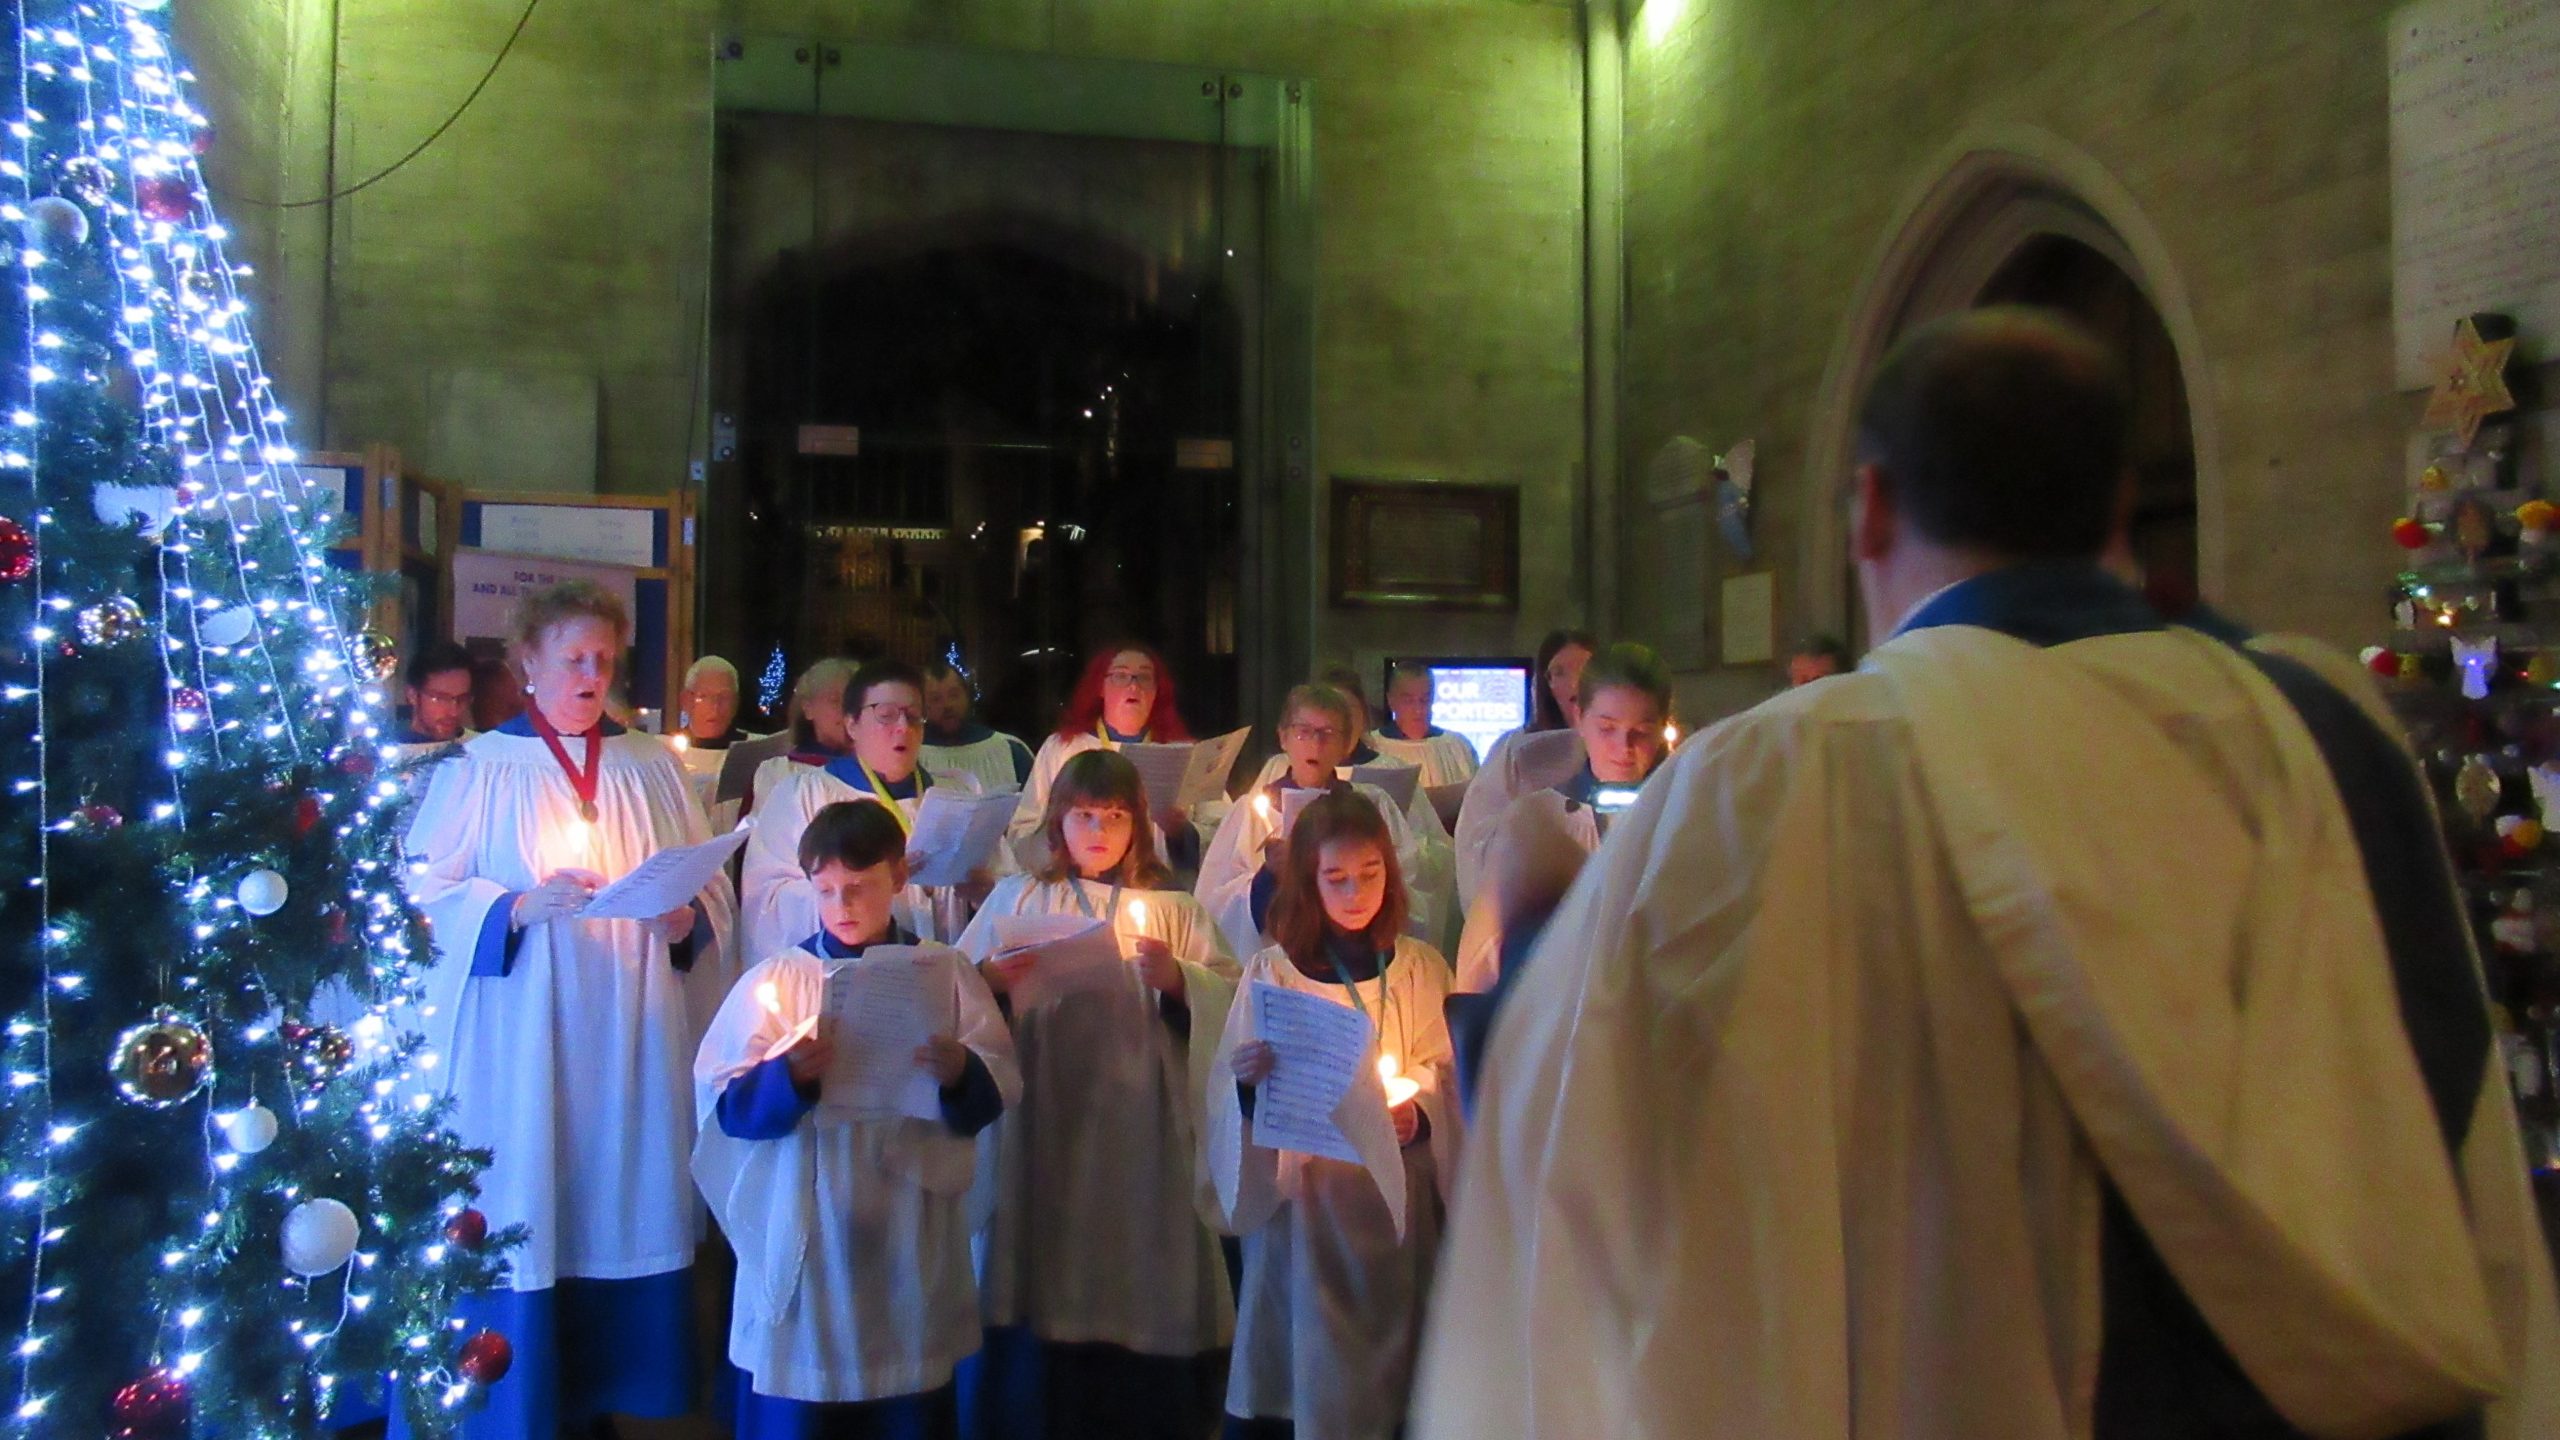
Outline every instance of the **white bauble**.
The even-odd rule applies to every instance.
[[[254,1155],[269,1147],[279,1135],[279,1121],[274,1112],[255,1102],[224,1117],[220,1122],[227,1142],[233,1150],[241,1154]]]
[[[250,606],[240,605],[220,610],[199,622],[198,633],[205,644],[224,647],[235,647],[247,642],[255,631],[256,613]]]
[[[357,1218],[348,1206],[332,1198],[317,1198],[301,1203],[286,1215],[281,1231],[281,1248],[285,1266],[294,1273],[307,1277],[329,1273],[344,1265],[355,1250],[360,1234]]]
[[[253,916],[262,917],[272,915],[287,903],[290,888],[284,876],[270,869],[258,869],[244,876],[236,888],[235,897],[242,908]]]

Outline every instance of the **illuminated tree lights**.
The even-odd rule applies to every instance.
[[[383,770],[385,641],[354,628],[363,597],[329,559],[333,511],[305,481],[250,334],[246,305],[196,165],[206,127],[168,45],[165,0],[15,0],[0,89],[0,227],[15,263],[0,319],[13,352],[0,397],[0,807],[0,1337],[13,1368],[0,1421],[12,1436],[310,1436],[392,1380],[412,1423],[445,1430],[505,1368],[505,1338],[463,1332],[454,1302],[496,1279],[509,1243],[468,1208],[487,1158],[440,1128],[434,1063],[405,1025],[430,950],[401,887],[402,776]]]

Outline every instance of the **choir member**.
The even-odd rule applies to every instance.
[[[841,753],[797,751],[762,789],[742,866],[743,905],[748,953],[777,951],[816,927],[816,889],[797,863],[799,835],[819,809],[842,800],[869,800],[888,808],[903,831],[909,829],[933,778],[921,768],[922,676],[911,666],[896,660],[875,660],[855,671],[838,699],[808,709],[815,716],[842,715]],[[946,943],[958,937],[992,875],[969,884],[941,887],[908,886],[900,904],[900,922],[914,933]]]
[[[956,950],[917,941],[894,924],[893,906],[906,885],[905,832],[887,806],[841,801],[820,809],[798,836],[796,858],[816,895],[814,931],[759,963],[736,983],[707,1035],[695,1064],[701,1133],[692,1168],[738,1258],[727,1356],[745,1377],[732,1422],[735,1440],[900,1440],[957,1435],[956,1365],[979,1347],[981,1331],[968,1210],[979,1134],[1020,1094],[1007,1028],[982,979]],[[829,975],[862,964],[917,968],[931,1007],[949,1023],[913,1052],[912,1063],[936,1081],[939,1119],[836,1114],[822,1108],[834,1049],[854,1042],[823,1015]],[[782,1043],[813,1018],[815,1030],[785,1047]]]
[[[960,940],[1008,1008],[1025,1089],[997,1130],[998,1186],[982,1279],[991,1334],[982,1391],[996,1434],[1071,1440],[1197,1440],[1214,1421],[1235,1316],[1228,1272],[1207,1218],[1217,1213],[1202,1184],[1200,1103],[1238,969],[1219,931],[1191,895],[1176,888],[1156,849],[1139,774],[1125,757],[1091,749],[1068,759],[1051,785],[1043,826],[1048,864],[1039,874],[1007,876]],[[1132,961],[1127,982],[1110,991],[1078,991],[1041,1004],[1024,982],[1041,964],[1036,954],[995,959],[1000,917],[1064,914],[1107,921]]]
[[[831,657],[812,663],[795,682],[785,710],[785,727],[777,735],[735,747],[756,757],[745,808],[750,814],[762,805],[770,785],[791,773],[794,766],[822,765],[843,753],[846,747],[844,701],[845,687],[857,667],[854,661]]]
[[[409,660],[403,670],[404,711],[393,735],[392,744],[420,752],[468,738],[473,694],[472,658],[467,650],[452,641],[436,641],[421,647]]]
[[[1532,716],[1527,726],[1498,738],[1466,792],[1454,830],[1457,900],[1462,909],[1475,904],[1478,871],[1499,821],[1516,797],[1552,785],[1556,777],[1581,763],[1570,738],[1535,744],[1535,736],[1572,734],[1581,672],[1600,647],[1595,637],[1579,630],[1558,630],[1547,635],[1540,645],[1532,685]]]
[[[1438,946],[1454,943],[1458,916],[1455,899],[1453,842],[1418,775],[1414,791],[1402,814],[1415,843],[1406,873],[1413,900],[1410,918],[1414,934]],[[1408,760],[1385,755],[1371,745],[1372,715],[1359,674],[1346,664],[1318,666],[1312,682],[1335,690],[1349,703],[1355,746],[1342,762],[1344,779],[1356,767],[1395,767],[1419,769]],[[1268,758],[1253,787],[1261,790],[1278,782],[1289,770],[1292,762],[1286,751]]]
[[[1048,788],[1064,763],[1077,753],[1139,743],[1188,743],[1194,738],[1179,712],[1174,678],[1159,651],[1147,645],[1131,643],[1104,647],[1092,656],[1062,711],[1056,731],[1043,742],[1023,790],[1022,800],[1009,832],[1018,846],[1035,847],[1046,812]],[[1214,816],[1184,817],[1161,795],[1154,820],[1168,841],[1168,857],[1177,868],[1188,868],[1199,850],[1201,831],[1214,828]],[[1025,854],[1026,864],[1038,857]]]
[[[573,581],[525,595],[515,616],[512,644],[530,696],[522,713],[435,766],[408,839],[411,893],[431,923],[436,949],[417,1020],[436,1063],[422,1072],[453,1105],[447,1123],[464,1142],[493,1151],[477,1203],[494,1227],[526,1226],[502,1289],[462,1302],[463,1319],[512,1338],[515,1370],[465,1425],[465,1435],[543,1440],[609,1412],[667,1417],[692,1409],[695,1370],[692,1262],[698,1222],[686,1166],[695,1124],[688,1067],[698,1028],[728,989],[733,900],[723,877],[688,904],[649,921],[579,919],[589,893],[665,848],[709,839],[680,767],[661,740],[607,723],[602,706],[631,632],[622,604],[597,586]]]
[[[1398,664],[1390,674],[1386,696],[1388,722],[1370,735],[1370,744],[1384,756],[1420,767],[1423,787],[1437,787],[1465,783],[1477,773],[1480,761],[1468,739],[1433,726],[1435,680],[1429,668],[1416,664]]]
[[[1567,780],[1515,802],[1512,811],[1529,804],[1545,804],[1559,816],[1563,829],[1586,854],[1597,850],[1612,819],[1665,756],[1664,728],[1670,716],[1671,686],[1654,652],[1642,645],[1622,643],[1608,647],[1582,671],[1574,711],[1584,764]],[[1457,989],[1468,994],[1490,991],[1500,974],[1502,934],[1500,919],[1501,899],[1488,884],[1468,909],[1458,957]]]
[[[709,655],[698,658],[687,670],[679,699],[679,723],[668,738],[692,781],[698,799],[717,828],[725,828],[737,820],[737,802],[719,802],[714,791],[730,751],[736,744],[757,738],[736,724],[740,706],[739,678],[733,665],[721,656]]]
[[[947,659],[934,659],[923,666],[926,723],[924,762],[936,775],[970,774],[976,778],[986,793],[1022,789],[1031,777],[1034,756],[1023,740],[991,729],[974,716],[974,692],[969,678]]]
[[[1289,791],[1349,791],[1367,800],[1383,814],[1397,852],[1400,883],[1413,872],[1421,857],[1421,843],[1392,799],[1374,786],[1342,779],[1341,771],[1358,734],[1351,700],[1330,686],[1307,684],[1292,689],[1285,702],[1278,727],[1286,763],[1274,781],[1256,787],[1248,801],[1230,807],[1204,857],[1194,891],[1224,934],[1232,952],[1250,954],[1263,948],[1263,925],[1280,879],[1273,842],[1281,838]],[[1396,909],[1401,919],[1416,915],[1415,897],[1405,888]]]
[[[1251,1002],[1231,1007],[1204,1102],[1210,1112],[1212,1178],[1227,1226],[1243,1238],[1244,1268],[1226,1409],[1230,1439],[1296,1436],[1300,1440],[1393,1440],[1403,1425],[1457,1135],[1449,1036],[1443,1013],[1452,978],[1439,952],[1404,933],[1396,843],[1383,813],[1355,795],[1337,792],[1314,801],[1288,839],[1284,881],[1272,912],[1275,943],[1247,963],[1240,987],[1268,983],[1358,1009],[1372,1025],[1374,1040],[1335,1116],[1360,1165],[1259,1144],[1252,1124],[1256,1092],[1281,1061],[1259,1034]]]
[[[1846,644],[1831,635],[1814,635],[1801,644],[1789,655],[1786,669],[1789,688],[1799,687],[1820,679],[1844,673],[1855,667]]]

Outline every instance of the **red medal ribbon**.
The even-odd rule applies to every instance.
[[[559,733],[536,706],[528,706],[525,711],[529,724],[545,742],[578,798],[581,817],[591,822],[597,818],[596,798],[598,789],[602,735],[600,724],[585,735],[587,750],[583,772],[573,765]]]

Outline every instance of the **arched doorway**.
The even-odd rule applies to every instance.
[[[1850,466],[1855,409],[1876,366],[1894,342],[1920,324],[1956,311],[1997,303],[2039,304],[2069,313],[2115,350],[2136,387],[2136,552],[2159,599],[2178,605],[2217,592],[2222,574],[2221,489],[2209,393],[2195,382],[2206,368],[2192,310],[2164,245],[2128,192],[2091,158],[2041,130],[2003,127],[1960,140],[1931,164],[1868,267],[1837,341],[1814,408],[1791,610],[1801,628],[1864,637],[1846,546],[1845,507],[1834,502]]]

